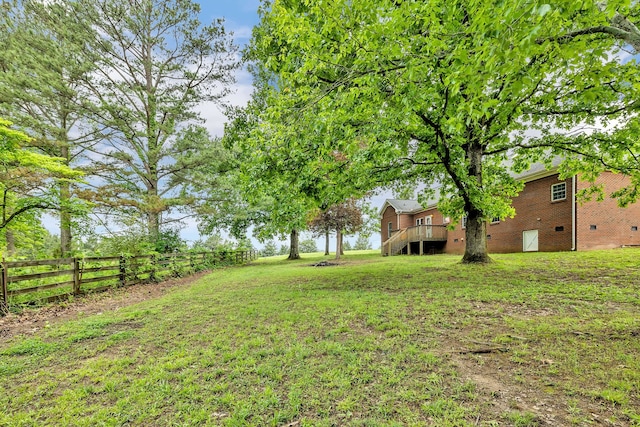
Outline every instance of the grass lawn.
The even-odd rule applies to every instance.
[[[188,286],[174,289],[165,296],[101,314],[54,325],[33,335],[16,337],[0,345],[0,426],[80,425],[93,426],[185,426],[189,425],[254,426],[552,426],[577,425],[640,426],[640,249],[623,249],[599,252],[494,255],[495,263],[487,266],[459,265],[460,256],[380,257],[378,253],[348,253],[338,266],[314,267],[309,265],[326,258],[319,255],[291,263],[275,257],[213,273]]]

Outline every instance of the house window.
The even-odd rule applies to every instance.
[[[461,225],[463,229],[465,229],[467,225],[467,216],[463,216],[461,221]]]
[[[424,218],[420,218],[416,219],[416,226],[423,225],[424,223]]]
[[[556,226],[555,229],[556,232],[559,232],[564,231],[564,227],[562,226]]]
[[[494,224],[500,222],[500,217],[494,217],[491,219],[491,223]]]
[[[636,226],[631,226],[631,231],[638,231],[638,227]]]
[[[390,222],[388,224],[388,238],[392,237],[391,236],[393,224],[394,223]]]
[[[597,226],[595,225],[590,225],[590,230],[596,230],[597,228]]]
[[[564,183],[553,184],[551,187],[551,200],[552,202],[556,201],[565,200],[566,198],[566,183],[562,182]]]

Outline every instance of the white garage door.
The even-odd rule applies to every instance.
[[[538,230],[528,230],[523,232],[523,252],[529,252],[538,251]]]

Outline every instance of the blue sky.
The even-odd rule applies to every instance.
[[[241,47],[249,42],[252,29],[259,21],[257,10],[260,4],[260,0],[238,0],[234,1],[220,0],[202,0],[198,2],[201,6],[201,20],[204,24],[208,24],[219,18],[224,18],[226,30],[232,32],[236,44]],[[239,70],[236,75],[236,83],[233,93],[228,97],[227,102],[239,106],[245,106],[250,97],[252,89],[251,75],[244,70]],[[202,106],[201,112],[206,121],[207,127],[212,135],[222,136],[224,125],[226,119],[218,107],[211,105]]]
[[[209,23],[216,19],[221,17],[225,19],[226,25],[226,29],[234,32],[237,44],[243,44],[247,42],[251,34],[251,30],[254,25],[258,23],[258,16],[257,12],[260,2],[259,0],[238,0],[234,1],[222,0],[203,0],[198,2],[201,6],[201,20],[205,23]]]

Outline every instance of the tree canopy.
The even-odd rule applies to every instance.
[[[569,132],[586,125],[606,126],[629,119],[637,104],[640,74],[634,61],[621,61],[624,46],[607,33],[581,30],[609,26],[613,16],[634,14],[639,5],[626,1],[601,3],[564,1],[553,5],[530,2],[478,1],[431,1],[427,2],[323,0],[316,1],[276,0],[263,10],[261,25],[254,33],[252,54],[266,70],[278,76],[277,87],[262,118],[272,134],[299,133],[303,124],[305,141],[325,141],[313,147],[316,158],[343,152],[358,177],[343,187],[350,190],[406,182],[427,184],[422,201],[438,193],[441,211],[454,218],[467,217],[464,262],[489,262],[486,243],[486,219],[514,215],[510,202],[523,185],[512,177],[537,161],[549,161],[553,156],[585,152],[585,139],[565,137]]]
[[[90,82],[91,94],[98,104],[93,119],[110,132],[104,134],[102,143],[93,147],[92,173],[100,179],[95,185],[94,199],[112,212],[135,218],[142,217],[150,235],[157,236],[162,225],[177,219],[170,214],[192,207],[196,200],[189,191],[188,171],[215,159],[216,143],[202,125],[203,121],[197,109],[204,103],[220,104],[229,90],[237,67],[236,48],[221,19],[204,26],[198,18],[199,5],[189,0],[139,0],[125,3],[113,0],[79,0],[81,7],[81,16],[94,29],[95,37],[88,45],[99,59],[95,76]]]

